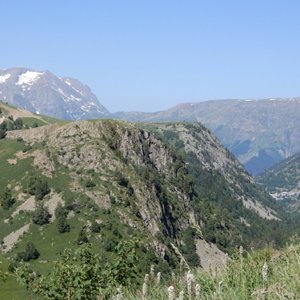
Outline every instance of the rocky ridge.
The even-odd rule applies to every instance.
[[[143,128],[138,124],[109,120],[72,122],[65,124],[55,124],[24,130],[8,131],[6,139],[2,140],[2,148],[14,142],[17,148],[23,145],[28,150],[11,152],[5,161],[7,171],[15,174],[22,164],[31,163],[25,173],[19,173],[16,179],[8,183],[19,201],[13,210],[15,226],[29,223],[28,216],[15,213],[31,196],[23,193],[31,172],[37,172],[48,180],[52,191],[44,200],[45,206],[51,208],[52,214],[58,201],[54,203],[51,199],[56,199],[69,209],[70,222],[74,222],[74,231],[80,225],[88,229],[95,220],[103,227],[105,232],[93,242],[107,248],[112,239],[106,241],[106,236],[110,236],[112,230],[117,236],[125,238],[129,232],[136,232],[150,248],[162,259],[169,261],[171,257],[181,258],[176,253],[185,253],[184,237],[191,227],[194,233],[195,249],[199,255],[215,248],[206,246],[206,250],[201,252],[198,247],[204,243],[195,242],[202,239],[215,243],[224,251],[232,249],[242,242],[238,232],[239,228],[244,228],[243,238],[250,237],[251,231],[256,231],[256,226],[268,226],[268,221],[277,222],[280,217],[272,207],[272,201],[264,199],[259,190],[255,190],[253,181],[238,162],[224,149],[205,127],[199,124],[161,124],[155,130]],[[173,132],[177,142],[182,145],[187,158],[164,137],[165,132]],[[237,217],[224,211],[227,202],[242,208]],[[256,194],[242,194],[245,187],[254,189]],[[24,240],[29,238],[33,225],[26,236]],[[214,187],[213,180],[218,184],[219,190]],[[40,232],[47,235],[47,228]],[[209,224],[215,224],[216,228],[212,229]],[[243,201],[251,203],[248,207]],[[191,164],[197,169],[190,169]],[[201,175],[198,180],[195,174]],[[223,186],[227,192],[223,194]],[[193,162],[188,159],[195,158]]]

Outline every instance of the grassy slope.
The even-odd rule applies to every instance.
[[[14,275],[10,274],[5,282],[0,281],[0,295],[1,299],[9,300],[30,299],[24,287],[16,283],[16,281]],[[9,264],[7,260],[4,256],[0,256],[0,271],[6,271]]]
[[[63,124],[69,122],[67,121],[61,120],[54,118],[46,116],[33,113],[16,107],[0,101],[0,108],[2,112],[2,116],[9,117],[7,116],[12,116],[14,120],[18,118],[22,119],[24,126],[32,127],[35,124],[39,126],[42,126],[50,124]]]

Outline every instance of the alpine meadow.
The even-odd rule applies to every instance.
[[[252,1],[248,3],[235,1],[146,1],[50,1],[41,3],[30,0],[18,3],[12,2],[0,3],[2,13],[0,83],[0,300],[265,300],[300,299],[300,123],[299,56],[300,4],[296,1]]]

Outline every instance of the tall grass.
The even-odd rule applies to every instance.
[[[244,253],[235,259],[231,260],[228,265],[224,270],[217,272],[213,270],[207,272],[199,270],[194,273],[188,272],[184,275],[173,277],[166,281],[161,273],[161,279],[158,283],[156,276],[147,276],[147,287],[145,293],[145,285],[140,291],[122,290],[122,294],[120,299],[137,300],[145,299],[152,300],[173,300],[220,299],[228,300],[261,299],[267,300],[280,299],[300,299],[300,245],[290,245],[282,251],[278,251],[270,249],[266,249],[249,253]]]

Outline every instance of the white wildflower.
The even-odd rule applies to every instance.
[[[168,300],[174,300],[175,296],[175,290],[173,286],[169,286],[168,289]]]
[[[174,272],[171,273],[172,280],[173,286],[175,283],[176,277]]]
[[[196,300],[200,300],[200,298],[201,288],[199,284],[196,284],[195,288],[195,292]]]
[[[268,280],[268,274],[269,268],[266,262],[265,262],[262,269],[262,275],[263,281],[265,284]]]
[[[147,297],[147,284],[145,281],[143,284],[142,291],[142,295],[143,299],[146,299]]]
[[[150,270],[150,276],[152,280],[155,276],[154,267],[154,265],[151,265]]]
[[[158,272],[157,275],[157,285],[159,285],[161,280],[161,272]]]
[[[184,300],[184,291],[180,291],[179,296],[177,299],[178,300]]]
[[[239,248],[239,252],[240,258],[241,260],[243,258],[243,254],[244,250],[242,244]]]
[[[148,284],[149,278],[149,274],[146,274],[144,278],[144,281],[142,289],[142,293],[143,299],[146,299],[147,297]]]
[[[193,285],[195,281],[194,275],[189,271],[191,270],[189,270],[186,276],[187,284],[188,295],[189,299],[192,299],[192,291]]]
[[[124,298],[123,297],[121,285],[118,289],[117,287],[117,293],[116,300],[123,300]]]

